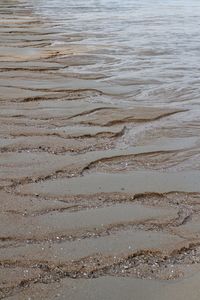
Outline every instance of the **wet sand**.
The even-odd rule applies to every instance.
[[[0,299],[13,299],[135,300],[200,299],[199,279],[200,270],[200,125],[198,67],[197,50],[199,46],[197,29],[199,22],[199,4],[194,0],[190,10],[188,5],[142,2],[126,0],[122,5],[117,1],[97,2],[79,0],[75,5],[73,1],[42,1],[10,0],[0,2],[0,232]],[[168,36],[170,47],[165,43]],[[149,11],[154,11],[151,18]]]

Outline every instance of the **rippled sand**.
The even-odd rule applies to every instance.
[[[200,123],[199,98],[200,92],[199,77],[199,43],[200,7],[197,0],[187,1],[97,1],[5,0],[0,3],[0,230],[0,298],[12,299],[137,300],[200,299],[199,281],[200,277]]]

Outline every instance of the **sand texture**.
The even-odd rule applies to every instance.
[[[196,52],[199,44],[191,44],[190,36],[199,41],[199,32],[192,34],[200,20],[196,1],[196,20],[186,4],[182,8],[189,33],[180,29],[179,6],[171,8],[170,4],[164,4],[165,15],[154,7],[150,18],[148,10],[136,1],[126,1],[121,4],[116,1],[108,1],[104,4],[97,1],[48,1],[5,0],[0,2],[0,299],[21,300],[25,299],[110,300],[169,300],[200,300],[199,280],[200,276],[200,136],[199,87]],[[171,46],[165,44],[170,39]]]

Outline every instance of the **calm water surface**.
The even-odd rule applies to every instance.
[[[56,43],[64,43],[62,38],[64,34],[81,37],[77,43],[94,47],[88,53],[94,57],[95,64],[77,68],[77,72],[102,73],[106,77],[100,80],[114,87],[121,86],[123,92],[132,101],[143,101],[151,103],[172,102],[198,103],[200,91],[200,81],[199,77],[200,67],[200,4],[198,0],[186,1],[144,1],[131,0],[119,1],[111,0],[93,1],[71,1],[45,1],[29,1],[26,5],[40,17],[49,21],[59,32]]]

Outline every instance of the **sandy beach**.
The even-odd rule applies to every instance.
[[[4,0],[0,4],[0,299],[21,300],[25,299],[110,300],[169,300],[200,300],[200,120],[199,99],[200,91],[198,55],[199,46],[200,4],[194,0],[190,5],[184,1],[162,3],[158,1],[104,1],[48,1]]]

